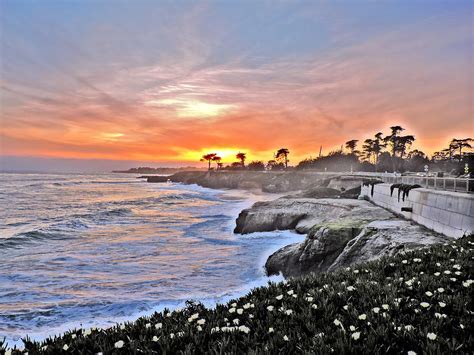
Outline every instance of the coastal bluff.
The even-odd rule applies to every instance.
[[[317,273],[334,270],[363,262],[374,260],[386,255],[393,255],[409,250],[434,244],[447,242],[452,239],[431,231],[411,221],[402,219],[391,212],[364,200],[341,198],[305,198],[303,194],[286,196],[269,202],[258,202],[248,209],[242,211],[237,218],[235,232],[245,234],[254,232],[278,230],[293,230],[307,235],[303,242],[285,246],[271,255],[264,266],[269,275],[281,273],[286,277],[300,276],[312,272]]]
[[[211,188],[259,190],[269,193],[282,193],[301,190],[305,190],[317,187],[326,187],[341,191],[360,188],[361,182],[364,178],[359,176],[346,176],[342,173],[334,173],[295,171],[288,172],[282,171],[208,171],[204,172],[200,171],[186,171],[167,176],[149,176],[146,182],[155,183],[165,183],[169,181],[178,183],[191,184],[196,184],[200,186]]]

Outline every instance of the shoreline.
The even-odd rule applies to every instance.
[[[23,334],[17,341],[12,338],[7,339],[7,343],[10,347],[17,346],[23,347],[21,337],[27,336],[36,341],[42,341],[53,336],[58,336],[72,329],[97,327],[99,329],[107,329],[117,325],[132,322],[141,317],[148,317],[152,314],[166,310],[173,311],[182,309],[186,304],[186,302],[192,300],[200,302],[208,308],[212,309],[231,300],[242,296],[249,292],[254,288],[264,286],[270,282],[278,282],[283,280],[283,276],[266,276],[264,266],[266,261],[271,254],[280,248],[285,246],[289,242],[294,243],[302,240],[304,237],[296,233],[289,231],[278,231],[267,233],[256,233],[246,236],[236,235],[232,232],[237,218],[242,209],[250,207],[254,203],[260,201],[269,201],[282,195],[280,194],[272,194],[254,190],[221,188],[221,189],[203,187],[197,184],[182,184],[193,188],[193,186],[208,190],[220,198],[227,201],[234,205],[236,201],[242,203],[246,201],[243,207],[239,207],[234,210],[232,214],[232,219],[228,227],[228,232],[236,237],[250,240],[253,239],[268,238],[272,234],[274,241],[256,261],[256,270],[258,270],[259,277],[249,282],[242,283],[238,290],[230,293],[226,292],[220,294],[212,297],[192,297],[182,300],[159,302],[158,306],[126,316],[110,318],[108,317],[102,317],[89,321],[78,322],[74,321],[65,323],[59,326],[46,331],[40,331]],[[280,235],[286,235],[280,243],[276,241],[282,239]]]

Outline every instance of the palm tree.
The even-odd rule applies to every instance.
[[[287,169],[289,160],[288,161],[289,150],[286,148],[281,148],[276,152],[275,157],[275,159],[279,161],[284,161],[285,169]]]
[[[236,158],[240,160],[241,162],[242,167],[245,167],[246,153],[240,152],[236,154]]]
[[[216,170],[218,170],[222,165],[221,161],[222,159],[221,157],[216,155],[212,159],[212,161],[216,162]]]
[[[348,141],[345,143],[345,147],[351,151],[351,154],[354,154],[358,141],[359,140],[352,140]]]
[[[212,169],[211,168],[211,161],[214,160],[212,159],[218,155],[215,153],[209,153],[204,155],[203,155],[200,161],[207,161],[208,163],[208,170]]]

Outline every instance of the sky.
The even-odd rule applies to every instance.
[[[451,139],[474,136],[473,105],[474,2],[467,0],[441,1],[399,0],[293,1],[233,0],[221,1],[19,0],[1,0],[0,6],[0,168],[30,169],[39,166],[46,170],[66,164],[94,169],[142,165],[158,166],[199,165],[200,155],[216,151],[226,164],[235,161],[235,152],[246,151],[250,160],[269,160],[279,147],[290,149],[290,162],[294,164],[304,158],[317,155],[322,145],[324,154],[355,138],[362,141],[380,131],[388,134],[390,125],[400,125],[417,138],[414,147],[429,153],[446,147]]]

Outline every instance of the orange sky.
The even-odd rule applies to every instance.
[[[289,147],[291,163],[318,153],[321,145],[325,154],[351,139],[365,140],[380,130],[389,134],[389,125],[400,124],[417,137],[415,147],[429,153],[446,147],[451,138],[474,136],[473,109],[472,28],[463,8],[433,8],[431,13],[412,8],[409,17],[397,18],[390,9],[371,9],[383,19],[378,25],[367,23],[363,14],[344,8],[313,7],[307,4],[290,8],[264,7],[246,22],[231,16],[232,11],[202,4],[180,10],[171,7],[169,24],[160,26],[143,11],[134,8],[129,21],[125,15],[129,9],[99,9],[108,15],[95,21],[87,17],[87,12],[68,23],[59,11],[40,15],[40,9],[30,9],[29,16],[13,7],[4,9],[10,16],[3,18],[1,96],[1,156],[31,156],[197,163],[204,152],[217,152],[223,155],[224,163],[232,162],[237,151],[247,152],[250,160],[270,160],[275,149]],[[137,16],[142,27],[136,29]]]

